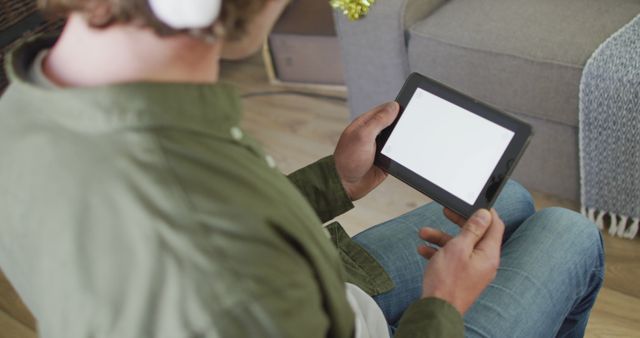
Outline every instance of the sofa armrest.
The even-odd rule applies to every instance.
[[[341,46],[351,117],[354,118],[382,102],[393,100],[410,72],[408,62],[406,36],[406,29],[414,23],[426,17],[447,0],[377,0],[370,10],[367,16],[357,21],[350,21],[338,11],[334,12],[336,27]]]

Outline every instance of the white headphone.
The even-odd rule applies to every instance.
[[[194,29],[205,28],[213,24],[218,17],[221,7],[221,0],[148,0],[151,9],[158,19],[173,29]]]

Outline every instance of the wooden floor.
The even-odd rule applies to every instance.
[[[344,101],[322,99],[291,95],[248,97],[244,101],[245,113],[244,128],[264,144],[266,149],[275,159],[281,169],[287,173],[332,152],[342,130],[348,122],[348,110]],[[605,283],[592,313],[586,337],[640,337],[640,240],[623,240],[605,235],[606,257],[607,266]],[[397,216],[429,201],[422,195],[390,177],[383,185],[363,200],[356,203],[356,209],[338,218],[350,234],[354,234],[370,226]],[[15,293],[10,285],[0,272],[0,338],[19,338],[36,337],[34,319]],[[223,66],[222,79],[236,85],[242,93],[268,92],[282,90],[269,85],[260,58],[256,57],[245,62],[227,63]],[[533,192],[537,207],[560,206],[576,209],[576,204]],[[320,93],[344,97],[345,93],[314,91]]]

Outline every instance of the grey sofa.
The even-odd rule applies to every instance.
[[[514,114],[533,125],[535,136],[513,176],[530,189],[574,200],[579,199],[578,104],[579,85],[583,67],[590,56],[602,42],[640,12],[639,0],[378,0],[366,18],[353,22],[349,21],[341,14],[336,12],[336,24],[342,50],[350,108],[354,117],[383,101],[392,100],[410,72],[419,72],[501,109]]]

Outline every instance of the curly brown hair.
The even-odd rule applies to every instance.
[[[132,23],[145,27],[149,27],[161,35],[170,35],[188,32],[184,30],[176,30],[163,23],[155,16],[150,7],[147,0],[38,0],[39,6],[48,14],[55,16],[67,17],[71,12],[79,12],[84,14],[93,27],[104,28],[117,23]],[[198,36],[213,37],[224,35],[225,40],[235,40],[241,38],[245,32],[247,25],[262,8],[268,0],[223,0],[219,17],[215,24],[205,28],[190,32]]]

